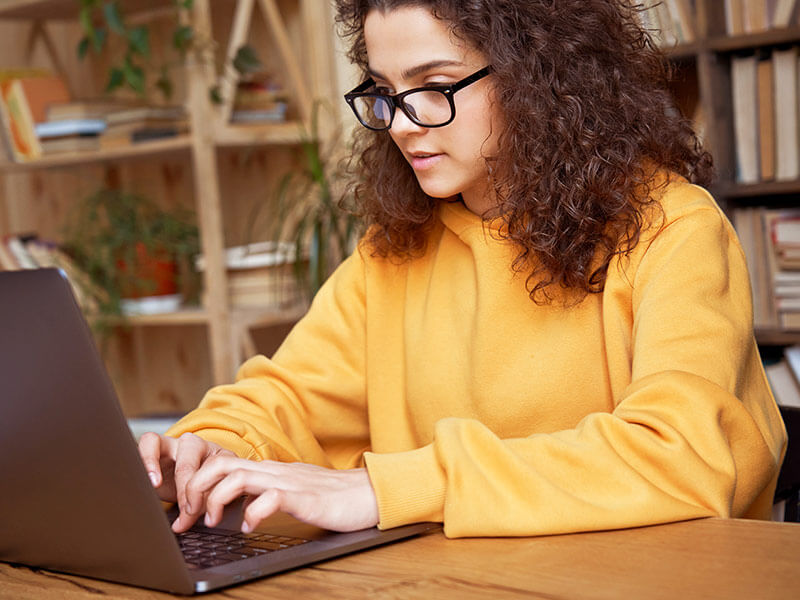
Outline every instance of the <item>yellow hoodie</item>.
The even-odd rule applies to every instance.
[[[768,518],[778,470],[786,442],[785,430],[767,384],[752,333],[751,296],[743,252],[727,219],[704,189],[682,182],[673,182],[661,200],[665,218],[658,231],[645,235],[630,257],[612,261],[603,293],[590,295],[576,306],[533,304],[525,290],[524,276],[510,271],[515,248],[493,236],[480,218],[458,203],[443,203],[424,256],[406,263],[372,257],[363,247],[346,260],[320,291],[306,317],[293,330],[272,360],[256,356],[242,365],[235,384],[213,388],[198,407],[169,432],[174,436],[190,430],[247,458],[308,462],[341,469],[366,465],[376,492],[382,528],[424,520],[443,521],[447,536],[534,535],[638,526],[713,515]]]

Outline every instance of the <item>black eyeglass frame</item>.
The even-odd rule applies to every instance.
[[[344,95],[346,101],[361,124],[368,129],[375,131],[385,131],[390,129],[398,107],[414,124],[428,128],[435,128],[447,126],[455,119],[456,113],[454,94],[460,90],[485,77],[493,71],[490,65],[483,68],[453,84],[418,87],[393,95],[365,91],[375,84],[373,79],[369,78],[352,90]],[[450,106],[451,116],[447,121],[440,124],[430,125],[422,123],[406,108],[404,97],[422,91],[434,91],[442,93],[446,98]],[[376,97],[387,101],[391,109],[391,116],[387,125],[383,127],[375,127],[368,124],[362,119],[355,106],[355,100],[361,97]]]

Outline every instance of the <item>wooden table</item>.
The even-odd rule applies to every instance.
[[[706,519],[646,528],[534,538],[447,539],[437,531],[419,537],[209,594],[200,598],[268,599],[273,598],[455,598],[628,599],[656,599],[707,598],[760,600],[800,598],[800,525],[740,520]],[[34,570],[0,563],[0,598],[19,600],[152,599],[173,597],[167,594],[82,578]]]

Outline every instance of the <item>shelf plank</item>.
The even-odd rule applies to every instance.
[[[27,162],[15,163],[6,161],[0,162],[0,172],[8,172],[25,170],[50,168],[141,157],[185,151],[191,147],[191,135],[181,135],[165,139],[131,144],[123,147],[79,152],[68,152],[46,156],[40,159]]]
[[[77,0],[0,0],[0,19],[52,20],[65,20],[78,18],[81,3]],[[126,14],[163,8],[165,0],[121,0],[121,10]]]
[[[784,44],[795,43],[800,39],[800,25],[793,25],[787,28],[773,29],[757,33],[734,36],[725,36],[715,37],[707,40],[706,45],[710,50],[720,52],[733,52],[739,50],[757,49],[766,46],[771,46]]]
[[[210,318],[208,311],[201,308],[185,309],[176,312],[142,315],[136,315],[107,319],[110,324],[133,327],[150,326],[173,326],[208,325]],[[263,327],[296,322],[307,312],[308,306],[304,304],[281,308],[260,308],[232,309],[232,316],[239,323],[248,327]],[[96,321],[97,317],[90,317],[89,321]]]
[[[791,345],[800,343],[800,331],[793,331],[774,329],[767,329],[757,328],[755,331],[755,336],[759,345],[768,346],[772,345],[779,346]]]
[[[303,125],[298,121],[291,121],[283,123],[228,125],[219,128],[216,134],[216,144],[223,147],[259,145],[286,145],[299,144],[303,139]]]
[[[791,181],[773,181],[761,182],[750,184],[739,184],[727,182],[721,182],[713,186],[711,191],[716,197],[728,199],[737,199],[756,198],[766,196],[775,196],[800,194],[800,180],[793,180]]]

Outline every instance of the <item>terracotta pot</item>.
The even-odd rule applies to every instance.
[[[135,265],[130,266],[126,260],[121,259],[116,262],[123,282],[121,293],[123,298],[139,298],[149,296],[169,295],[177,293],[177,276],[178,270],[176,262],[170,258],[165,251],[150,251],[144,243],[138,242],[135,247],[136,253]]]

